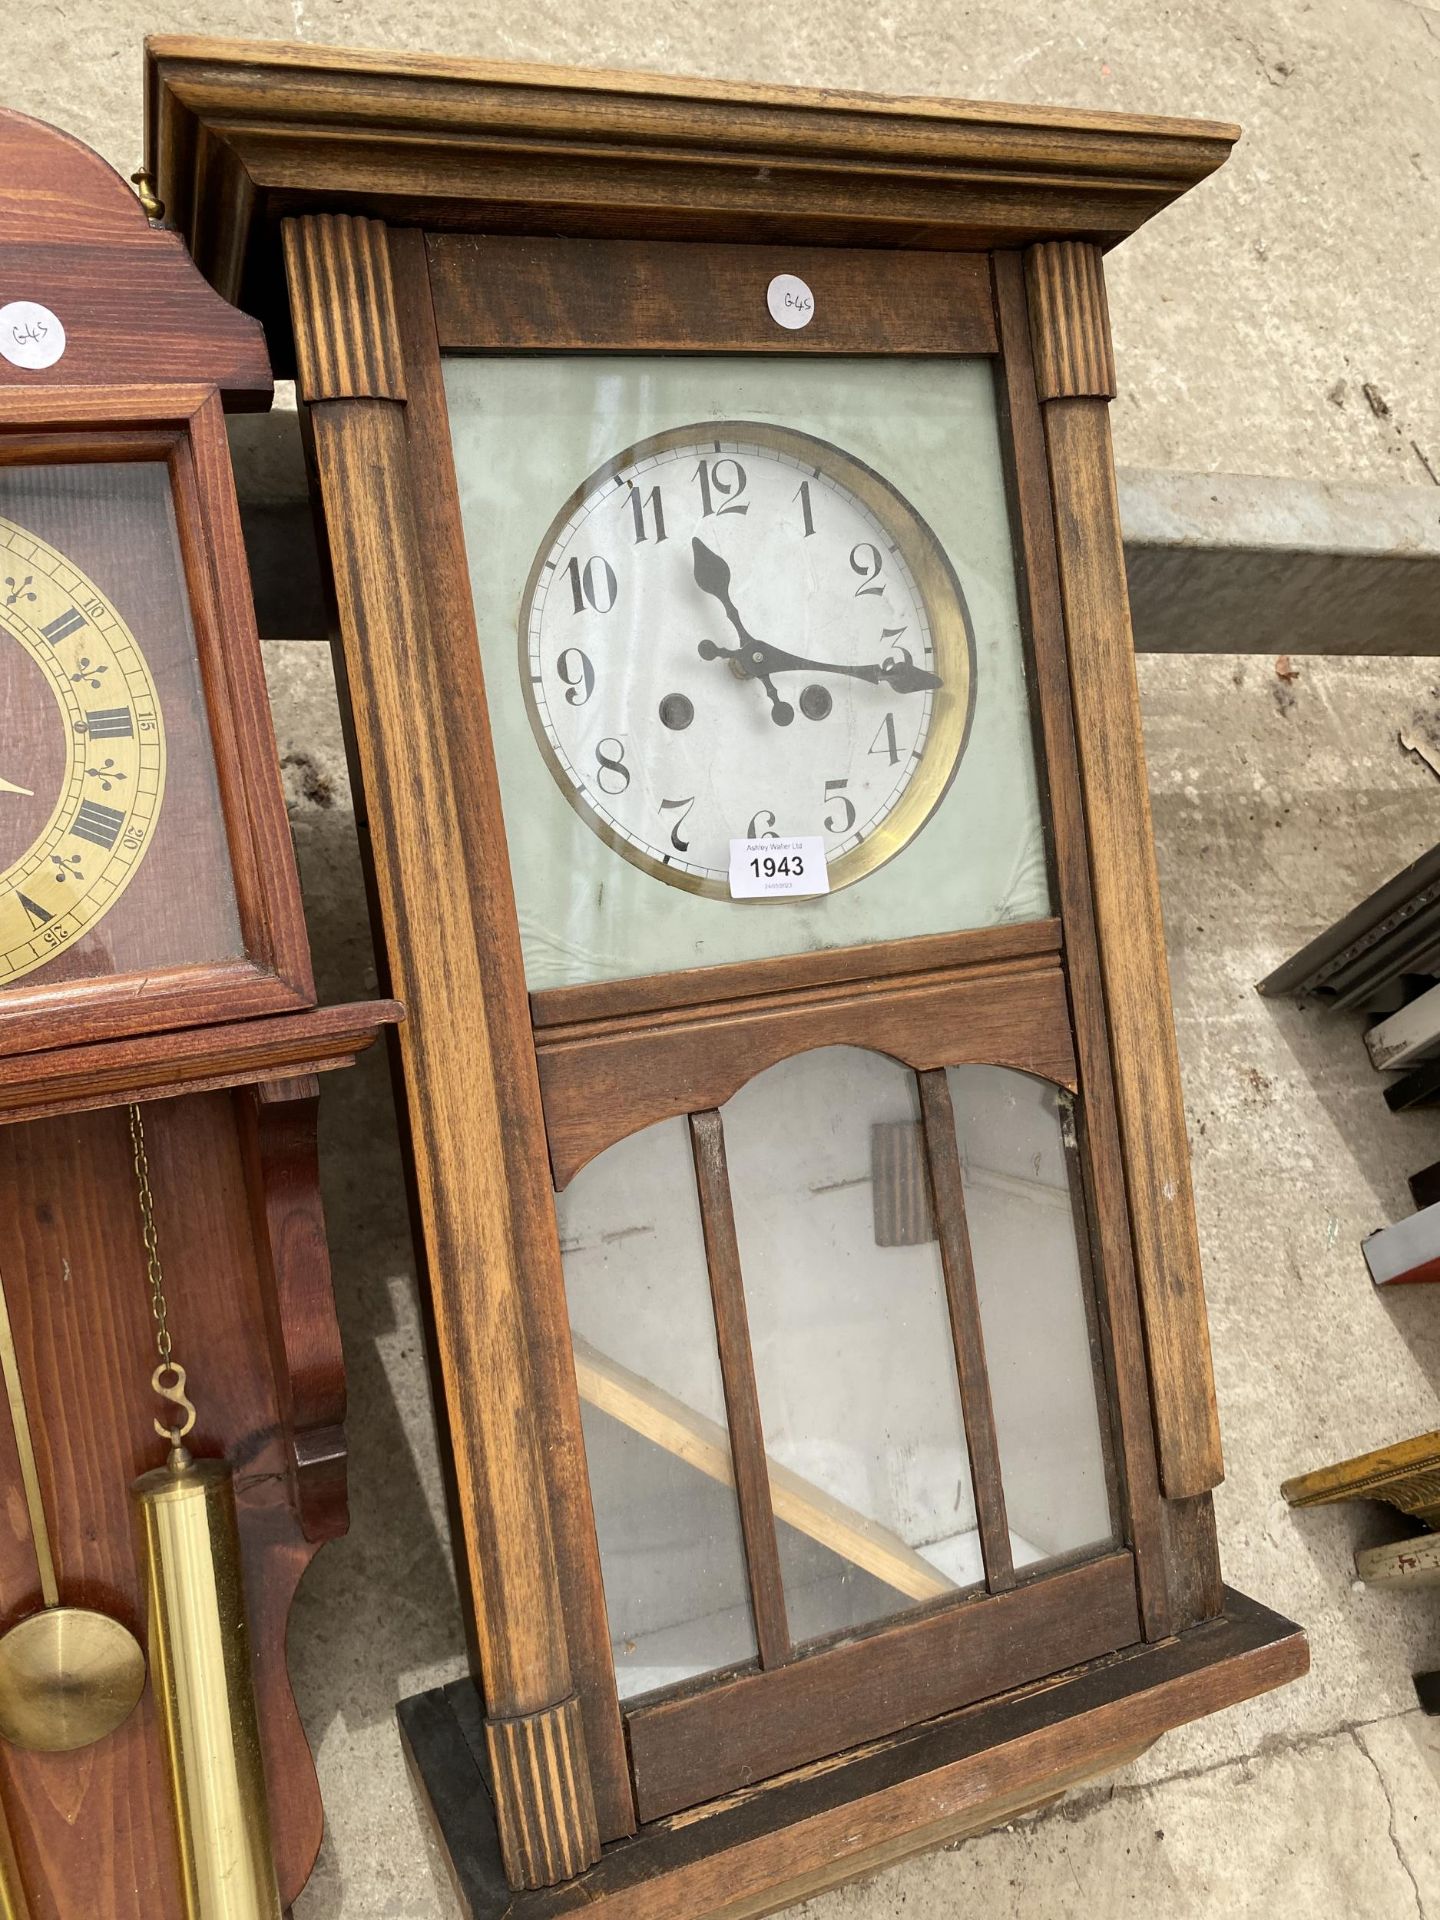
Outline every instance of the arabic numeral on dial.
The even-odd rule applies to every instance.
[[[571,585],[574,613],[581,614],[588,608],[600,613],[607,613],[614,607],[618,593],[617,578],[609,562],[600,556],[592,556],[581,569],[578,558],[572,557],[567,564],[565,571]]]
[[[746,838],[752,840],[759,838],[779,838],[776,828],[776,816],[772,811],[760,810],[752,817],[747,830]]]
[[[861,542],[852,549],[849,563],[852,570],[861,576],[861,583],[855,590],[855,597],[881,594],[883,590],[878,580],[883,568],[883,558],[877,546],[869,542]]]
[[[900,751],[898,746],[893,713],[887,713],[884,721],[868,751],[870,755],[882,753],[887,754],[889,765],[895,765],[900,757]]]
[[[652,487],[647,495],[631,482],[628,498],[634,525],[634,540],[637,545],[646,542],[652,529],[656,545],[666,540],[662,493],[658,485]],[[650,524],[647,529],[647,513]]]
[[[794,498],[800,500],[804,530],[804,537],[811,537],[816,531],[814,522],[809,480],[805,480],[801,484]]]
[[[586,705],[594,690],[595,676],[591,661],[583,651],[575,646],[561,650],[556,662],[557,675],[566,688],[565,701],[575,707]]]
[[[854,827],[857,815],[853,802],[844,791],[848,785],[848,779],[842,778],[825,781],[825,801],[828,809],[832,799],[844,810],[841,820],[833,819],[831,809],[824,814],[824,824],[827,831],[833,834],[842,835],[849,833]]]
[[[660,812],[677,811],[679,816],[671,827],[670,843],[679,852],[683,853],[689,851],[690,841],[680,838],[680,829],[695,803],[695,796],[682,799],[664,799],[660,804]]]
[[[731,514],[747,514],[750,504],[741,500],[747,486],[747,476],[744,468],[736,459],[725,457],[711,462],[702,458],[692,477],[698,481],[702,500],[702,517]]]
[[[613,797],[625,792],[630,784],[630,771],[624,762],[624,743],[617,738],[607,737],[598,742],[596,750],[597,770],[597,783],[603,793]]]

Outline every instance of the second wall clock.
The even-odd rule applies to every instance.
[[[272,380],[260,329],[205,286],[174,235],[152,226],[135,195],[96,155],[54,128],[0,110],[0,1126],[0,1466],[9,1502],[0,1541],[0,1910],[21,1920],[277,1917],[305,1882],[321,1838],[318,1786],[285,1669],[288,1614],[303,1568],[345,1526],[344,1373],[332,1303],[316,1162],[317,1074],[346,1064],[399,1014],[387,1002],[317,1009],[229,463],[223,408],[268,405]]]

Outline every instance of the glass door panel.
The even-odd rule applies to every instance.
[[[704,1248],[686,1122],[674,1118],[619,1141],[582,1171],[557,1198],[560,1234],[600,1555],[619,1692],[628,1697],[753,1658],[756,1652]]]
[[[1102,1376],[1089,1279],[1081,1254],[1086,1238],[1070,1098],[1046,1082],[1003,1068],[971,1065],[947,1070],[962,1166],[965,1202],[1006,1503],[1016,1568],[1110,1544],[1115,1538],[1098,1381]]]
[[[788,1060],[751,1080],[722,1110],[736,1225],[791,1629],[796,1641],[881,1619],[984,1579],[940,1250],[931,1219],[925,1156],[914,1075],[886,1056],[851,1048],[827,1048]]]

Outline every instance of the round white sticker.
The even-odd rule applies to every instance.
[[[13,365],[30,370],[42,370],[55,364],[66,350],[66,332],[59,318],[47,307],[29,300],[18,300],[0,307],[0,354]]]
[[[815,300],[812,290],[801,277],[789,273],[782,273],[771,279],[767,291],[767,304],[772,319],[783,328],[794,330],[807,326],[815,315]]]

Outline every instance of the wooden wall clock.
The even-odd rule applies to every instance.
[[[266,321],[304,401],[376,882],[377,930],[408,1018],[399,1038],[475,1677],[400,1709],[410,1760],[472,1914],[750,1915],[1016,1811],[1137,1752],[1167,1727],[1303,1672],[1300,1632],[1221,1585],[1209,1495],[1221,1472],[1106,417],[1114,387],[1101,255],[1224,160],[1229,127],[167,39],[150,47],[149,160],[211,282]]]
[[[285,1671],[285,1628],[298,1579],[321,1542],[345,1529],[344,1382],[316,1181],[318,1073],[348,1063],[399,1011],[388,1003],[317,1010],[229,465],[223,408],[268,406],[272,383],[260,328],[214,296],[173,234],[152,226],[134,193],[95,155],[55,129],[0,111],[0,1220],[0,1468],[11,1497],[0,1547],[0,1911],[33,1920],[92,1912],[125,1920],[278,1915],[307,1878],[320,1838],[319,1792]],[[164,1433],[185,1441],[168,1465]]]

